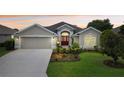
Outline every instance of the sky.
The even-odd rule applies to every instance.
[[[111,20],[110,21],[114,26],[115,27],[119,26],[123,24],[124,24],[124,15],[0,15],[0,24],[3,25],[13,28],[22,29],[26,27],[36,23],[41,25],[43,26],[47,26],[52,25],[59,22],[63,21],[71,24],[76,25],[82,28],[85,28],[89,22],[93,21],[91,20],[101,19],[102,19],[102,20],[107,18]]]

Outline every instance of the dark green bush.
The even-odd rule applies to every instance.
[[[66,48],[58,47],[52,51],[54,51],[54,53],[66,53]]]
[[[82,51],[83,50],[79,48],[79,44],[75,42],[74,42],[70,48],[69,47],[69,52],[73,54],[80,54]]]
[[[66,53],[67,49],[65,48],[63,48],[63,53]]]
[[[79,44],[77,43],[73,43],[71,47],[70,45],[69,48],[65,49],[67,48],[62,48],[59,43],[58,45],[57,43],[56,48],[55,50],[54,48],[54,52],[59,53],[73,54],[80,54],[82,51],[83,50],[79,48]]]
[[[66,49],[66,52],[64,53],[69,54],[70,53],[70,49]]]
[[[63,48],[59,48],[59,53],[64,53],[64,49]]]
[[[5,41],[4,45],[7,51],[8,50],[14,50],[14,46],[15,44],[14,39],[10,39],[10,40]]]
[[[94,47],[95,51],[100,51],[99,47],[97,45],[95,46]]]
[[[71,47],[71,48],[75,49],[73,48],[79,48],[79,44],[75,42],[74,42]]]
[[[0,47],[4,47],[4,43],[0,43]]]
[[[78,48],[70,48],[70,53],[75,54],[80,54],[82,51],[82,49]]]

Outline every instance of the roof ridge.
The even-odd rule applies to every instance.
[[[83,30],[83,28],[79,27],[76,25],[70,24],[66,22],[62,21],[60,22],[59,22],[49,26],[45,26],[46,28],[56,33],[57,33],[57,28],[64,25],[68,25],[72,27],[73,29],[74,27],[74,31],[75,29],[74,34],[75,32],[76,31],[77,32],[81,30]]]
[[[0,24],[0,26],[11,29],[13,29],[13,28]]]
[[[0,34],[12,34],[16,32],[18,31],[14,29],[7,26],[1,25],[0,23]]]

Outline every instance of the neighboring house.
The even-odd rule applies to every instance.
[[[14,33],[18,31],[13,29],[12,29],[8,27],[1,25],[0,26],[0,43],[6,42],[4,41],[11,39],[9,38],[13,38]]]
[[[120,25],[119,27],[114,28],[111,30],[118,33],[119,31],[120,33]]]
[[[15,48],[32,49],[45,49],[56,48],[56,44],[59,43],[62,47],[66,46],[67,47],[72,45],[72,42],[76,42],[79,43],[80,47],[84,49],[94,49],[94,46],[99,46],[100,41],[99,40],[101,32],[101,31],[98,30],[92,27],[87,28],[83,29],[74,25],[69,24],[64,22],[62,22],[49,26],[45,27],[38,24],[35,24],[24,29],[18,32],[15,36],[16,37],[15,40],[16,43]]]

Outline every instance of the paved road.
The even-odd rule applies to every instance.
[[[52,51],[51,49],[18,49],[20,50],[16,50],[13,52],[9,53],[6,55],[0,58],[0,77],[45,77],[47,76],[46,72],[50,58]]]

